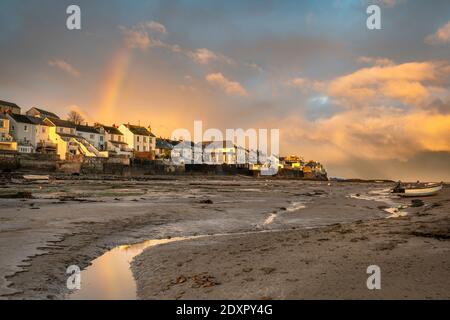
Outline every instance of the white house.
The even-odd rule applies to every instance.
[[[105,137],[105,146],[107,151],[112,155],[116,155],[125,156],[130,158],[132,155],[132,150],[125,141],[125,136],[117,127],[113,126],[107,126],[99,124],[94,125],[99,130],[103,130]]]
[[[98,150],[101,151],[106,150],[105,141],[105,136],[104,129],[102,128],[97,128],[86,125],[77,125],[76,128],[77,135],[82,137],[84,138]]]
[[[119,128],[120,132],[124,135],[125,141],[129,146],[131,148],[136,152],[141,152],[149,153],[150,157],[154,157],[154,153],[156,148],[156,137],[152,134],[150,130],[144,127],[134,125],[126,124],[122,124]]]
[[[22,153],[43,152],[53,152],[55,147],[51,142],[49,135],[49,126],[42,119],[26,115],[16,114],[10,113],[8,116],[10,120],[10,131],[12,135],[17,143],[17,150]]]

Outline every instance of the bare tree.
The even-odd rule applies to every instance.
[[[81,114],[76,111],[72,110],[73,111],[70,111],[67,117],[67,120],[72,122],[78,125],[84,123],[84,119]]]

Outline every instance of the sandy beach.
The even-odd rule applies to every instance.
[[[1,204],[0,251],[0,297],[4,299],[67,299],[74,295],[66,287],[68,265],[78,265],[85,272],[97,265],[97,261],[113,248],[141,243],[148,240],[182,238],[178,241],[150,246],[131,260],[131,280],[136,289],[127,298],[150,299],[223,299],[402,298],[450,298],[449,238],[450,234],[450,190],[447,186],[438,196],[423,199],[423,205],[411,207],[411,200],[393,198],[386,192],[393,185],[388,183],[349,183],[254,179],[239,177],[154,177],[140,180],[101,179],[56,180],[44,185],[4,184],[0,189]],[[104,292],[113,293],[112,284],[120,291],[125,285],[105,276],[95,280],[92,298],[105,299]],[[382,290],[369,291],[366,286],[366,270],[369,265],[379,265],[382,276]],[[99,271],[102,276],[116,267],[108,265]]]

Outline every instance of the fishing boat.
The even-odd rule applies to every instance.
[[[396,194],[402,197],[420,197],[436,195],[443,187],[443,183],[422,183],[418,182],[414,184],[405,184],[398,182],[396,186],[393,188],[392,193]]]

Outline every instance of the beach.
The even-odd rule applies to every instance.
[[[410,199],[394,198],[387,193],[392,183],[361,183],[248,178],[243,177],[165,177],[135,179],[106,178],[55,179],[47,184],[21,184],[5,183],[0,189],[0,222],[0,299],[69,299],[77,294],[66,288],[67,266],[76,265],[82,270],[81,277],[97,265],[97,261],[115,248],[142,244],[146,241],[160,240],[156,245],[144,247],[130,260],[132,276],[127,278],[135,286],[126,297],[132,299],[261,299],[420,298],[450,298],[449,238],[450,234],[450,189],[446,186],[439,195],[423,199],[423,203],[412,207]],[[99,271],[102,277],[96,277],[89,298],[106,300],[105,292],[123,291],[125,285],[105,275],[110,271],[125,268],[109,264]],[[367,290],[367,268],[372,264],[381,268],[382,290]]]

